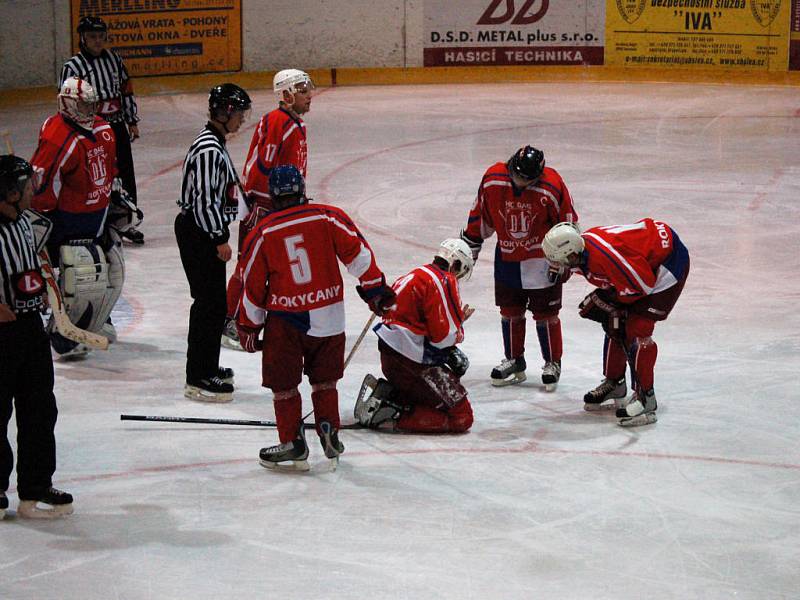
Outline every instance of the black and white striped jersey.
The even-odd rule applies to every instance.
[[[229,236],[228,225],[237,218],[239,193],[237,175],[226,148],[224,138],[209,122],[191,145],[184,160],[182,180],[181,196],[177,203],[184,213],[192,214],[198,227],[207,233],[210,239],[218,244],[227,242]]]
[[[64,81],[70,77],[76,77],[89,83],[94,89],[98,96],[98,114],[110,122],[123,120],[130,125],[138,122],[138,110],[133,93],[132,83],[126,68],[120,56],[114,50],[104,49],[98,58],[86,52],[81,52],[66,61],[62,69],[59,88],[63,85]]]
[[[34,234],[27,213],[23,213],[16,221],[0,220],[0,303],[5,304],[18,313],[39,312],[41,305],[41,294],[44,288],[44,284],[40,271],[41,264],[35,250]]]

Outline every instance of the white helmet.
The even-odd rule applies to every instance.
[[[70,77],[64,81],[58,97],[58,108],[60,112],[83,128],[91,130],[94,123],[98,98],[93,88],[88,82],[74,77]]]
[[[313,90],[315,87],[310,77],[306,72],[296,69],[285,69],[276,73],[273,79],[273,90],[279,101],[284,101],[283,92],[287,91],[293,94],[298,91],[303,92]],[[301,88],[305,87],[305,89],[297,89]]]
[[[436,256],[446,261],[451,268],[455,265],[456,269],[453,271],[457,278],[468,280],[474,267],[474,261],[472,257],[472,253],[467,243],[460,239],[456,238],[450,238],[442,241],[435,255]]]
[[[569,266],[568,257],[572,254],[580,255],[583,251],[585,246],[578,227],[576,224],[569,222],[562,222],[557,224],[548,231],[542,242],[542,249],[548,261],[565,266]]]

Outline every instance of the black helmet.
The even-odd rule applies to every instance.
[[[99,17],[89,16],[85,16],[80,19],[77,29],[78,34],[82,34],[86,32],[107,32],[108,29],[107,25],[103,19]]]
[[[272,169],[269,176],[268,186],[273,205],[277,209],[281,209],[306,203],[304,178],[295,165],[281,165]]]
[[[229,117],[234,110],[246,111],[251,108],[251,99],[245,90],[235,84],[229,83],[224,83],[211,89],[209,96],[209,110],[213,118],[216,115],[221,113]]]
[[[537,179],[542,175],[545,164],[545,160],[543,152],[527,144],[525,147],[521,148],[511,157],[507,163],[510,173],[521,177],[525,179],[533,180]]]
[[[0,158],[0,201],[5,201],[7,194],[13,191],[21,191],[24,187],[25,182],[33,176],[33,170],[30,164],[25,160],[19,157],[12,155],[2,155]]]

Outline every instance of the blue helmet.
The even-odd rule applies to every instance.
[[[277,209],[281,209],[306,203],[304,178],[298,169],[293,165],[281,165],[274,168],[271,172],[269,178],[269,192],[272,199],[273,206]]]

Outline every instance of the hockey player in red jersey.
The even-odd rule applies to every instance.
[[[121,292],[124,275],[124,266],[118,237],[111,239],[107,236],[109,203],[112,196],[112,185],[117,174],[115,136],[110,124],[95,114],[97,96],[89,84],[77,78],[67,78],[58,96],[59,112],[45,121],[41,130],[37,148],[31,161],[40,182],[33,200],[33,208],[45,214],[53,223],[53,230],[48,242],[48,250],[54,265],[60,267],[64,297],[70,317],[79,327],[96,332],[103,330],[113,307]],[[87,349],[54,333],[51,337],[54,349],[60,354],[86,354]],[[108,337],[115,339],[114,329],[108,329]]]
[[[308,470],[308,453],[301,414],[302,402],[298,387],[305,372],[311,385],[316,429],[326,456],[335,462],[344,449],[338,438],[340,420],[336,384],[343,374],[345,338],[344,288],[338,262],[345,265],[349,273],[359,279],[358,293],[376,314],[383,314],[394,302],[394,294],[377,265],[370,247],[352,220],[339,208],[322,204],[309,204],[302,175],[294,165],[277,166],[271,173],[269,185],[273,208],[247,237],[238,269],[244,286],[237,317],[237,325],[242,347],[250,353],[263,347],[263,386],[272,390],[280,444],[260,450],[260,464],[269,469]],[[263,344],[257,340],[262,327],[264,331]]]
[[[590,283],[599,287],[581,302],[579,309],[581,316],[601,323],[606,333],[604,344],[604,382],[584,396],[586,410],[597,410],[603,402],[614,399],[620,424],[624,426],[637,426],[656,422],[657,403],[654,391],[654,369],[658,348],[652,336],[656,322],[666,319],[680,296],[689,273],[690,261],[688,252],[675,231],[664,223],[647,217],[633,224],[592,228],[581,234],[572,223],[559,223],[548,232],[543,242],[543,249],[547,257],[555,266],[582,274]],[[626,401],[622,400],[627,393],[625,376],[626,357],[630,364],[634,394]]]
[[[517,151],[506,163],[498,162],[485,172],[461,238],[471,247],[475,261],[484,240],[497,233],[494,263],[495,303],[500,309],[505,359],[490,373],[491,382],[495,387],[519,383],[526,379],[525,343],[526,329],[526,311],[532,311],[543,360],[542,381],[548,391],[553,390],[560,378],[562,351],[562,334],[559,316],[562,294],[562,285],[569,273],[559,274],[550,270],[541,249],[541,240],[552,226],[561,221],[577,222],[578,218],[568,189],[556,170],[545,166],[544,152],[526,145]]]
[[[278,100],[278,108],[266,114],[260,119],[252,138],[244,169],[244,189],[250,205],[250,214],[240,222],[239,235],[239,254],[246,236],[272,207],[268,184],[269,176],[273,168],[279,165],[295,165],[305,180],[307,173],[307,155],[306,127],[301,116],[310,110],[314,85],[308,74],[295,68],[278,71],[273,80],[273,90]],[[234,323],[235,315],[242,289],[242,283],[235,272],[229,281],[227,290],[228,306],[228,320],[221,342],[224,347],[241,350]]]
[[[417,268],[395,281],[393,288],[397,295],[396,305],[383,316],[382,323],[374,329],[378,336],[382,370],[386,379],[377,379],[371,375],[365,376],[354,410],[355,417],[364,427],[409,432],[432,433],[460,433],[469,430],[473,422],[473,414],[466,390],[459,382],[469,364],[466,356],[456,347],[464,338],[463,323],[474,311],[467,306],[462,307],[457,280],[469,277],[474,264],[469,246],[461,239],[447,239],[442,242],[432,262]]]

